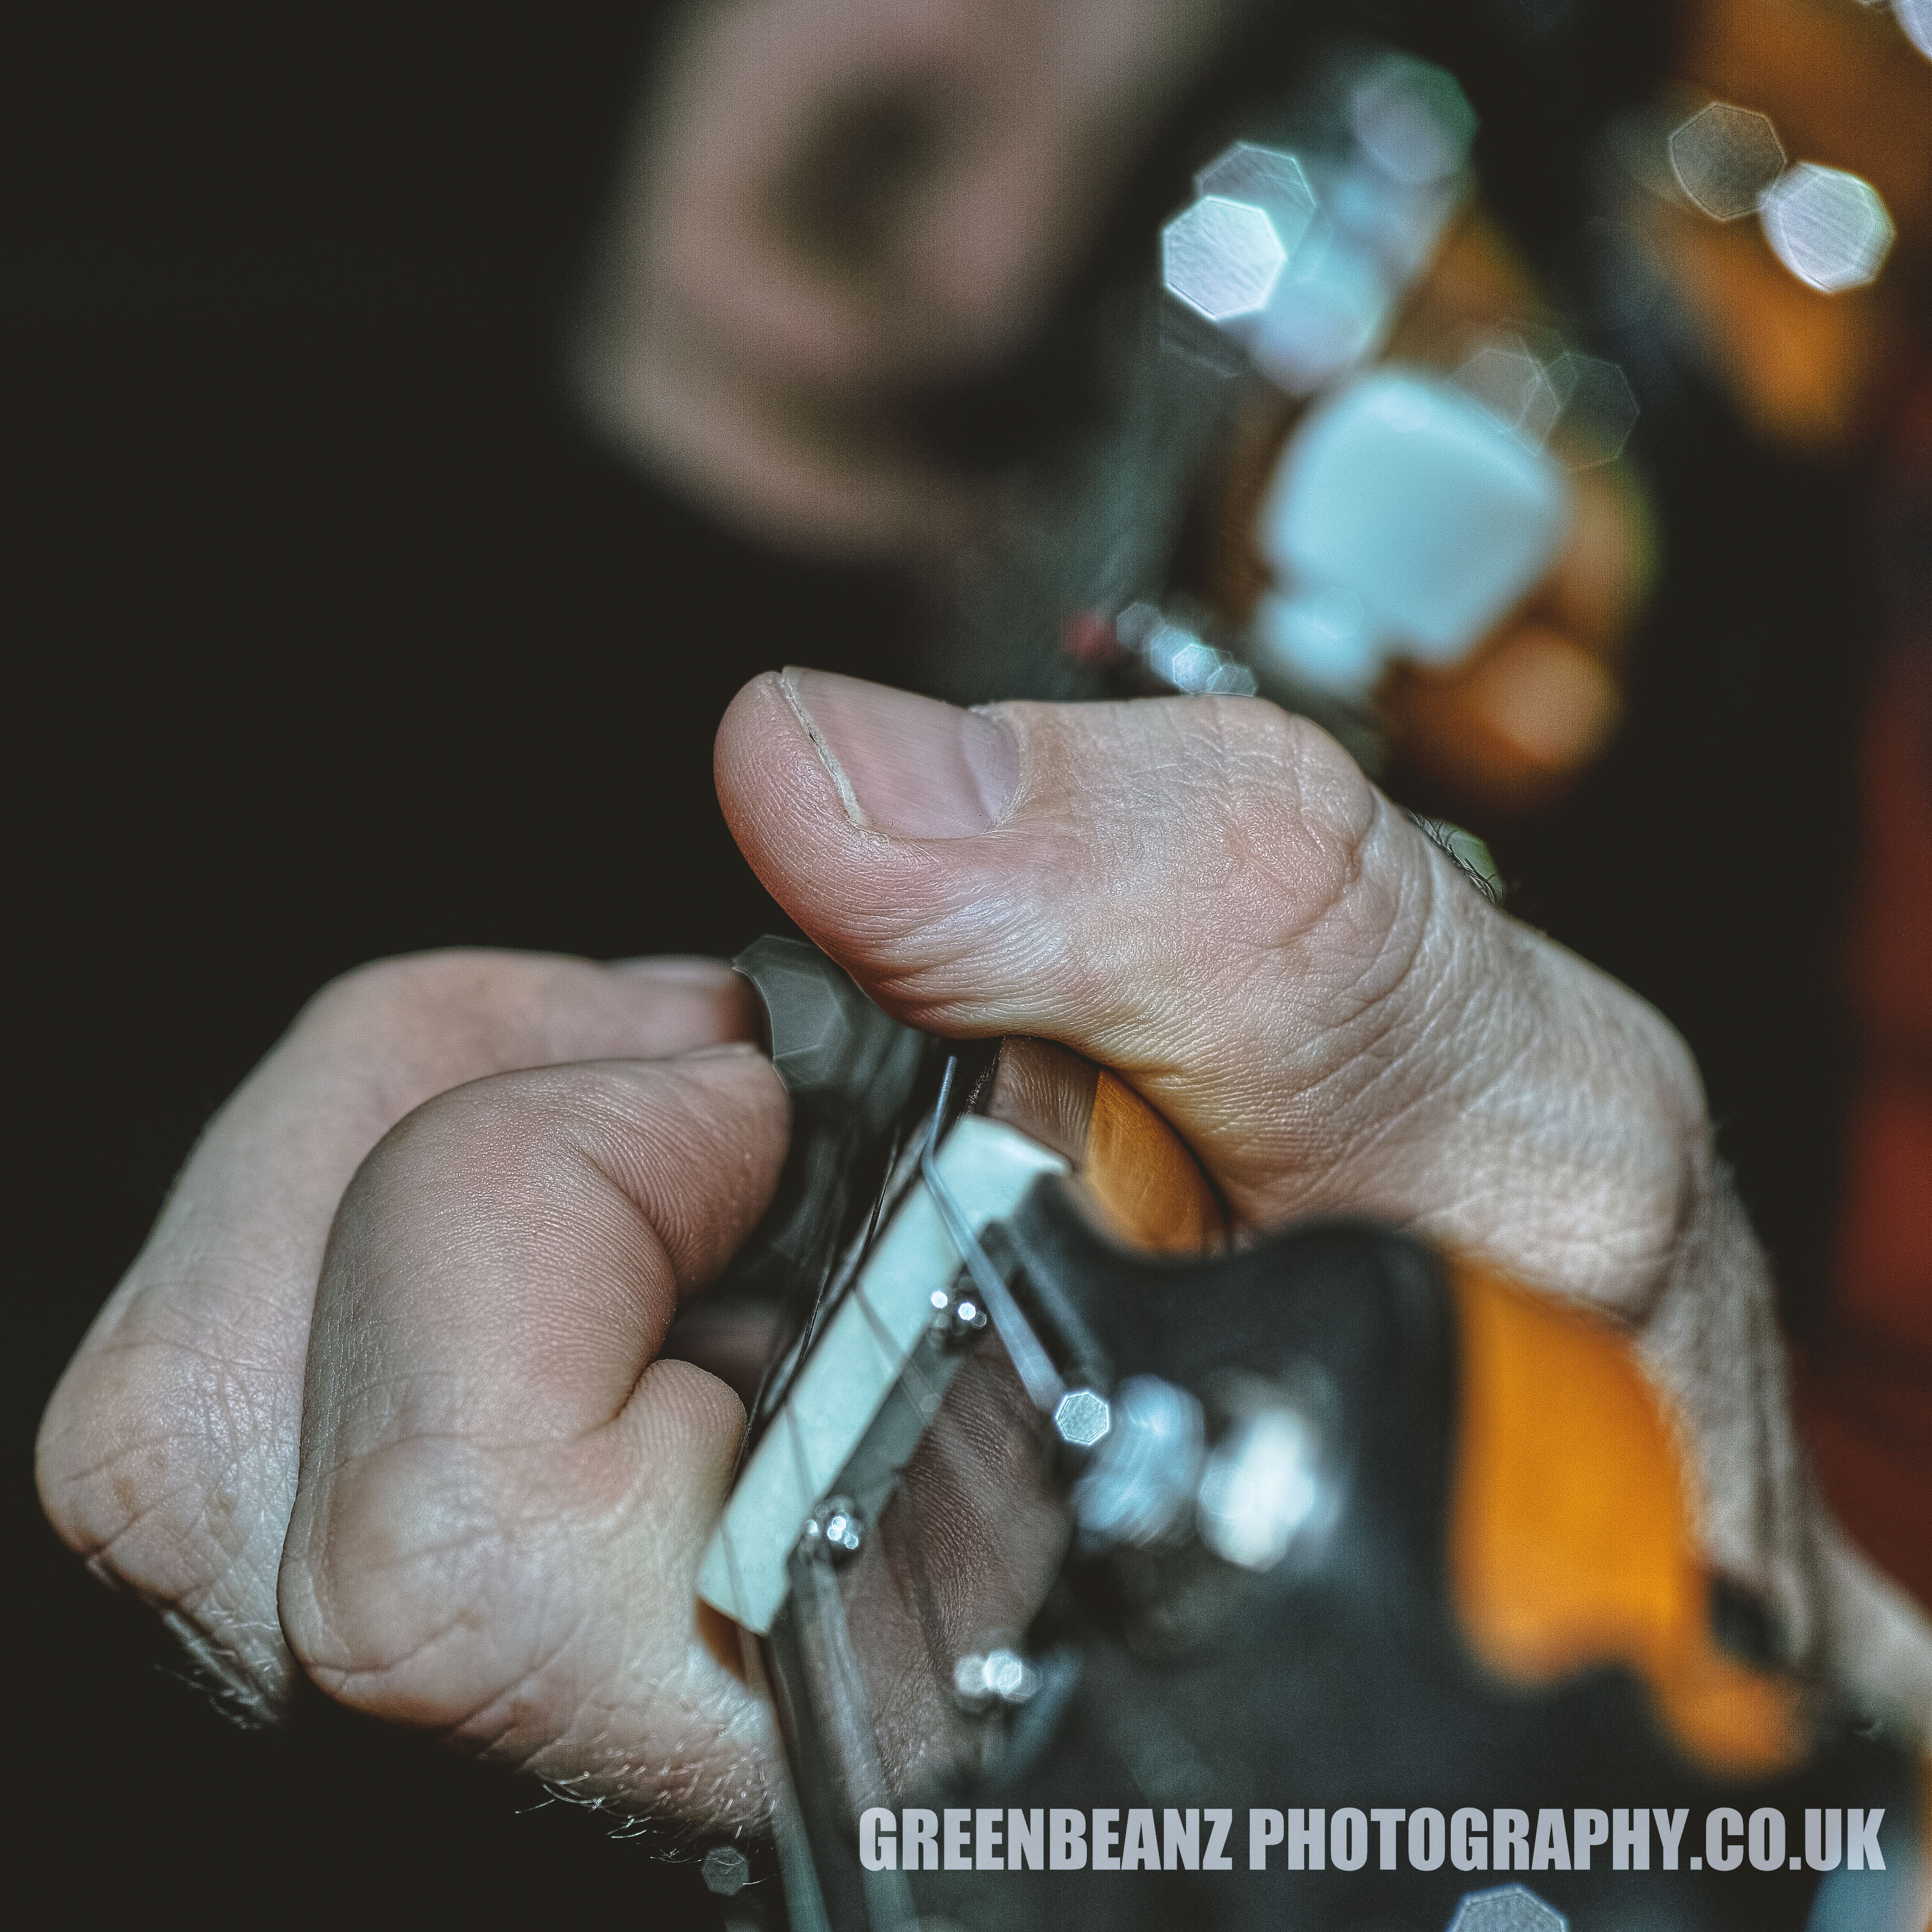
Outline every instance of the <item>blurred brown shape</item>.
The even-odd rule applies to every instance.
[[[1573,476],[1574,517],[1564,549],[1551,577],[1463,663],[1438,670],[1397,664],[1378,688],[1375,698],[1395,757],[1425,776],[1469,816],[1486,823],[1544,808],[1568,792],[1610,746],[1624,713],[1621,677],[1631,630],[1654,572],[1655,543],[1648,505],[1627,467],[1619,464]]]
[[[1448,794],[1490,820],[1546,806],[1570,789],[1608,746],[1622,718],[1622,702],[1618,680],[1604,662],[1564,632],[1538,622],[1516,623],[1466,663],[1445,671],[1398,664],[1378,690],[1376,700],[1400,757]]]
[[[1064,291],[1124,173],[1216,47],[1232,15],[1229,0],[1125,0],[1098,9],[1072,0],[767,0],[758,6],[691,0],[668,38],[614,194],[602,262],[574,349],[574,375],[586,413],[613,445],[757,538],[831,556],[887,557],[958,542],[987,508],[984,482],[932,442],[923,412],[944,386],[994,373],[1011,358]]]

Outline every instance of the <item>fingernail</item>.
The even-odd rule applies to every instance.
[[[1018,790],[1018,750],[1010,729],[996,718],[879,685],[818,671],[788,667],[779,680],[784,694],[837,786],[848,815],[856,825],[916,838],[963,837],[984,832],[1004,816]]]
[[[761,1048],[754,1043],[743,1041],[727,1041],[688,1048],[670,1057],[675,1061],[686,1062],[725,1058],[766,1058]]]

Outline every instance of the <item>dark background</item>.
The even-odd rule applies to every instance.
[[[16,313],[27,332],[10,374],[17,964],[14,1306],[20,1378],[10,1454],[17,1522],[16,1862],[84,1922],[250,1910],[297,1923],[619,1910],[670,1924],[705,1909],[689,1866],[669,1870],[578,1812],[321,1706],[277,1736],[236,1732],[177,1678],[145,1617],[91,1583],[39,1520],[27,1469],[39,1407],[92,1312],[134,1252],[197,1128],[323,980],[372,956],[461,942],[618,954],[733,950],[772,916],[726,838],[709,783],[711,729],[746,676],[790,660],[890,677],[907,609],[890,585],[758,555],[622,469],[576,428],[554,380],[558,332],[634,91],[651,23],[637,8],[596,7],[508,27],[472,14],[95,13],[20,53]],[[1830,1210],[1838,1063],[1831,937],[1850,848],[1850,729],[1865,634],[1854,480],[1774,461],[1752,446],[1640,316],[1618,344],[1647,404],[1641,444],[1671,546],[1627,737],[1583,796],[1498,849],[1528,916],[1633,981],[1684,1027],[1703,1058],[1726,1148],[1775,1246],[1802,1324]],[[1614,58],[1524,43],[1503,13],[1466,8],[1452,53],[1484,116],[1497,198],[1540,259],[1559,267],[1578,216],[1580,129],[1656,57],[1655,14],[1618,8]]]

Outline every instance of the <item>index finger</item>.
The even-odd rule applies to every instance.
[[[784,1154],[787,1103],[770,1063],[748,1048],[650,1064],[602,1063],[502,1076],[440,1096],[384,1140],[344,1198],[319,1297],[304,1421],[302,1475],[281,1574],[280,1616],[297,1657],[330,1694],[385,1719],[440,1730],[499,1759],[620,1798],[740,1822],[762,1812],[762,1720],[745,1690],[712,1657],[693,1617],[698,1558],[722,1499],[743,1410],[722,1382],[656,1352],[680,1298],[717,1270],[765,1207]]]

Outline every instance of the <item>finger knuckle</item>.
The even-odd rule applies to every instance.
[[[435,1095],[415,1108],[392,1128],[369,1156],[350,1187],[348,1199],[359,1204],[400,1180],[437,1180],[488,1187],[512,1179],[541,1175],[594,1142],[634,1099],[619,1068],[595,1063],[579,1063],[488,1076]]]
[[[494,1593],[486,1574],[500,1538],[497,1498],[476,1466],[479,1451],[444,1441],[404,1438],[358,1455],[340,1456],[304,1483],[306,1495],[280,1567],[279,1619],[296,1660],[320,1688],[338,1700],[377,1714],[436,1726],[460,1721],[482,1683],[497,1676],[476,1654],[494,1636],[486,1607]]]
[[[532,963],[517,955],[478,949],[457,949],[386,958],[356,966],[331,981],[314,994],[297,1020],[297,1028],[361,1037],[368,1034],[408,1036],[430,1021],[446,1025],[454,1015],[496,1010],[521,996],[531,976]]]
[[[286,1658],[274,1623],[272,1577],[286,1508],[262,1493],[262,1468],[292,1456],[293,1420],[284,1391],[264,1388],[202,1346],[152,1336],[85,1348],[57,1388],[44,1418],[37,1446],[36,1474],[43,1508],[56,1532],[98,1577],[160,1611],[232,1716],[261,1720],[272,1715],[286,1692]]]
[[[1215,826],[1232,857],[1269,880],[1281,904],[1300,923],[1311,923],[1342,902],[1362,875],[1364,847],[1376,820],[1376,796],[1353,760],[1334,741],[1308,721],[1256,700],[1217,700],[1202,720],[1209,752],[1208,772],[1216,804]]]
[[[1069,918],[1061,904],[1040,921],[1040,886],[1031,889],[1031,950],[1051,952],[1045,984],[1059,1010],[1079,1012],[1089,1038],[1132,1056],[1148,1044],[1146,1022],[1215,986],[1222,1011],[1250,1015],[1269,1006],[1283,971],[1340,972],[1337,956],[1373,944],[1347,928],[1387,920],[1374,892],[1360,892],[1378,819],[1378,797],[1346,752],[1314,725],[1259,699],[1193,698],[1119,706],[1097,719],[1056,716],[1045,727],[1060,734],[1055,764],[1079,781],[1067,784],[1062,850],[1050,852],[1041,878],[1073,880],[1096,916]],[[1116,916],[1119,880],[1131,880],[1144,916],[1124,922]]]

